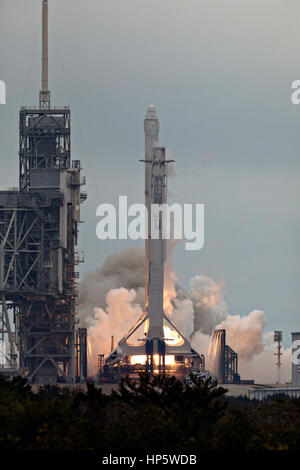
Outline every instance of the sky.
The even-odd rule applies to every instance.
[[[184,251],[184,242],[177,245],[172,256],[179,283],[188,288],[190,278],[199,273],[207,275],[224,284],[224,294],[232,314],[246,315],[253,309],[265,310],[268,329],[282,330],[286,345],[290,344],[290,331],[300,331],[299,310],[300,299],[299,238],[300,107],[291,103],[291,82],[300,78],[299,47],[300,5],[298,0],[143,0],[49,0],[49,83],[52,105],[71,105],[72,143],[72,158],[81,160],[87,180],[88,199],[82,207],[79,248],[85,252],[85,262],[81,267],[81,273],[100,267],[107,255],[142,242],[124,241],[101,241],[96,238],[96,207],[103,202],[116,203],[119,195],[128,195],[129,202],[143,202],[144,167],[138,160],[143,157],[144,147],[143,121],[148,104],[156,105],[160,121],[160,140],[175,160],[175,174],[169,180],[169,202],[205,204],[205,244],[202,250],[195,252]],[[18,186],[18,112],[21,105],[37,105],[41,70],[40,35],[41,0],[0,0],[0,77],[7,85],[7,104],[0,106],[0,189]]]

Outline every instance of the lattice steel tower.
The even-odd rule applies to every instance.
[[[80,204],[87,196],[79,190],[85,182],[80,173],[81,169],[79,160],[71,161],[70,128],[70,107],[55,108],[50,106],[50,92],[48,88],[48,1],[42,0],[42,88],[39,99],[39,107],[21,108],[19,131],[20,144],[19,151],[19,191],[0,191],[0,305],[3,334],[7,335],[10,344],[9,363],[11,368],[17,368],[17,349],[19,353],[19,366],[32,382],[41,383],[74,382],[75,374],[75,337],[77,285],[78,274],[75,267],[81,260],[75,250],[80,219]]]

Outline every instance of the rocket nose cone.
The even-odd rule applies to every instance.
[[[155,119],[157,120],[158,118],[155,106],[153,105],[149,105],[147,109],[146,116],[145,118],[148,119]]]

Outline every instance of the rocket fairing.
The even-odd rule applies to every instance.
[[[163,306],[164,282],[164,264],[166,260],[166,240],[163,236],[163,222],[166,223],[166,219],[162,217],[162,211],[152,211],[153,204],[159,207],[167,202],[167,165],[171,160],[166,160],[165,153],[165,148],[159,145],[159,121],[155,107],[151,104],[147,110],[144,123],[145,139],[145,160],[140,160],[145,163],[145,202],[147,218],[148,236],[145,242],[145,308],[142,316],[129,332],[120,341],[117,348],[106,357],[106,365],[113,365],[125,358],[138,355],[147,357],[146,368],[153,371],[154,357],[160,357],[159,364],[159,370],[164,371],[166,355],[180,355],[193,360],[195,363],[201,361],[200,356],[191,347],[189,343],[165,314]],[[133,345],[130,339],[142,324],[145,323],[145,330],[143,338],[138,339],[139,344]],[[167,331],[173,331],[181,340],[176,342],[169,338],[165,338],[164,327],[168,327]]]

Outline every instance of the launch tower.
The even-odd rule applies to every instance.
[[[0,318],[2,338],[8,338],[9,348],[7,355],[9,369],[23,371],[29,381],[36,383],[53,383],[60,382],[73,383],[75,378],[75,336],[77,287],[76,283],[79,276],[75,266],[83,259],[76,251],[78,228],[80,221],[80,204],[87,196],[81,192],[81,187],[85,182],[81,174],[80,160],[71,161],[70,122],[70,109],[66,106],[56,108],[51,106],[48,85],[48,1],[42,1],[42,89],[39,96],[39,106],[24,107],[20,108],[19,135],[19,190],[0,191]]]

